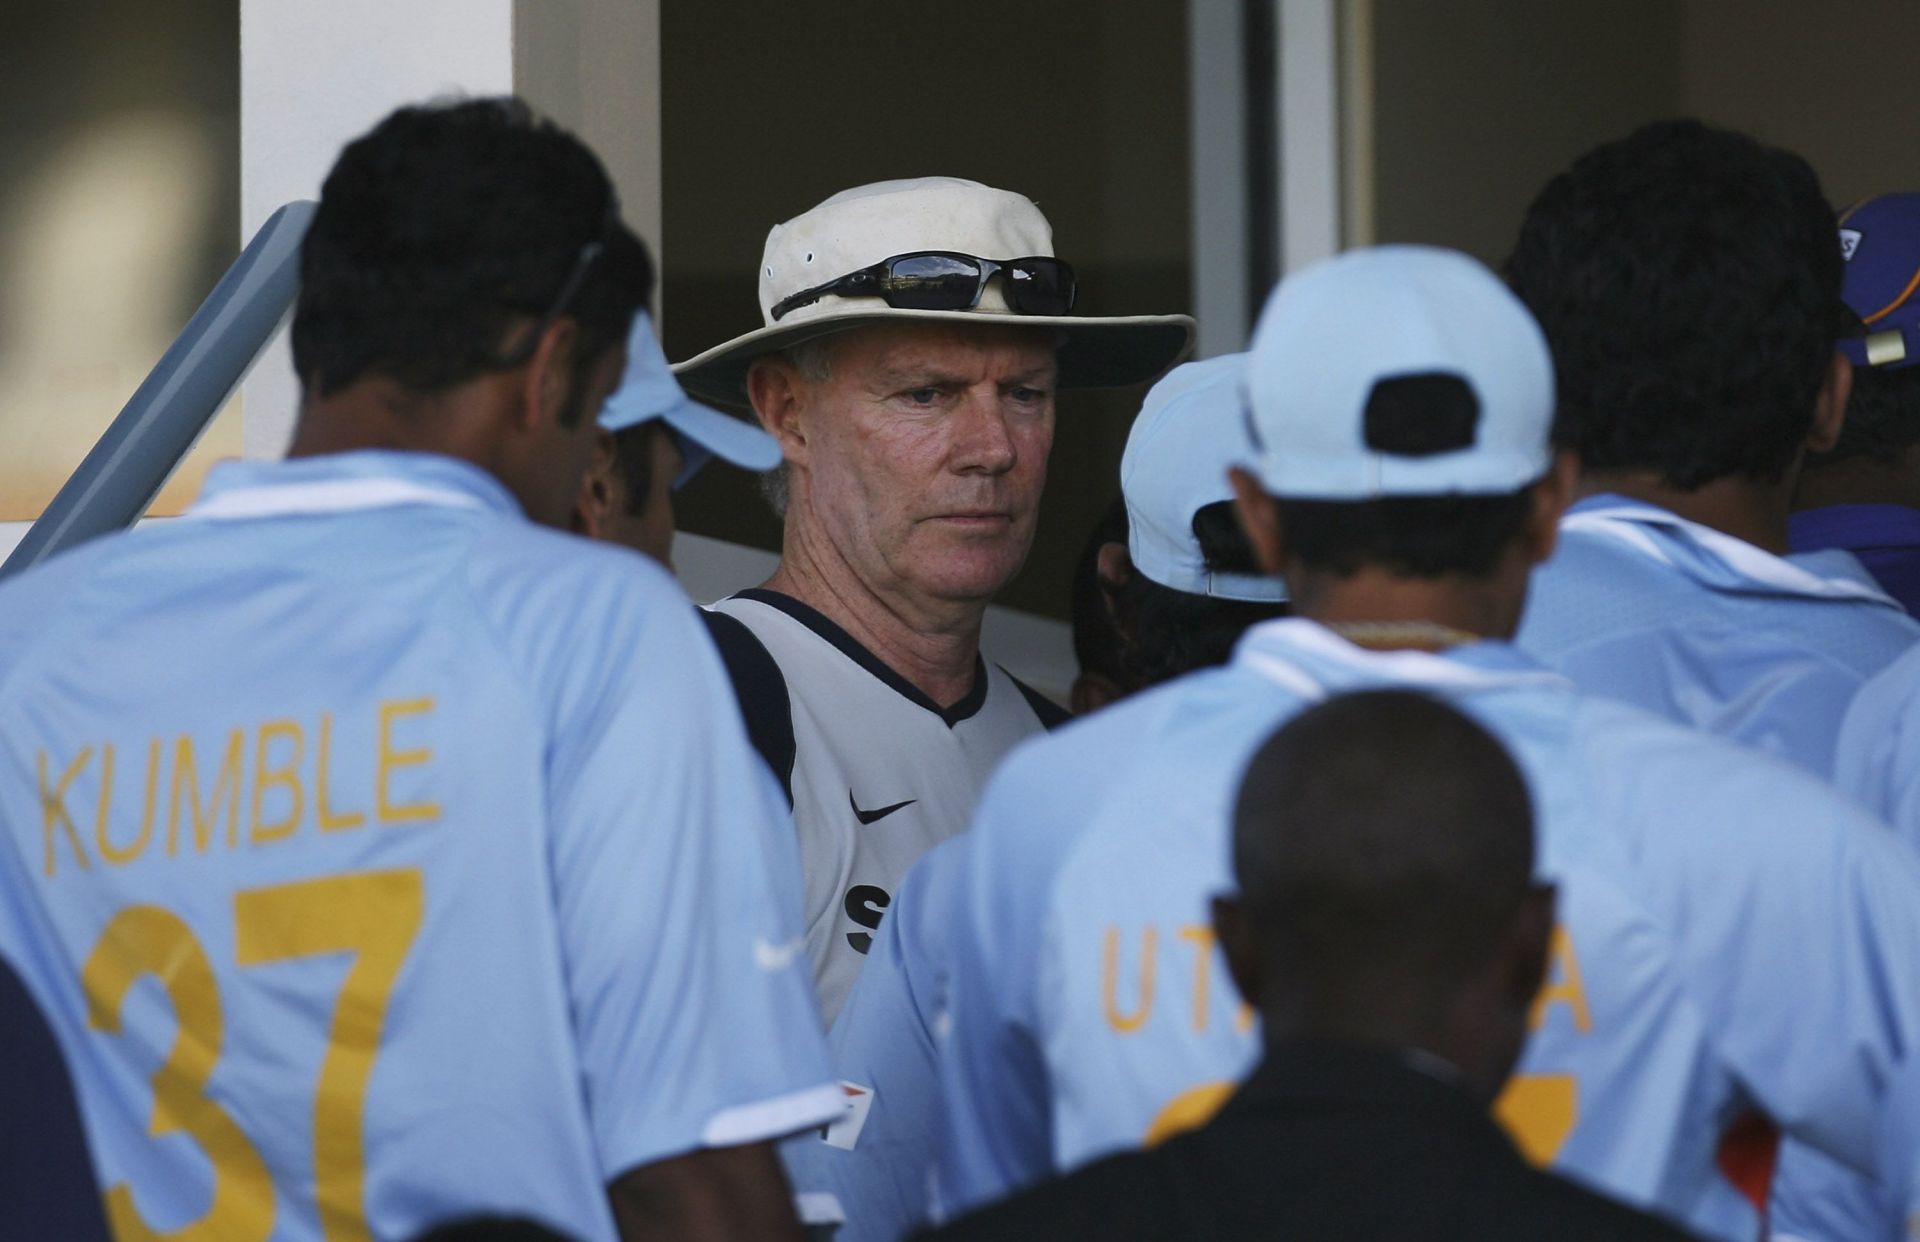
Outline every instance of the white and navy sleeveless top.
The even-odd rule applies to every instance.
[[[995,665],[979,660],[972,690],[961,701],[943,709],[819,611],[785,594],[753,588],[711,605],[704,613],[733,680],[751,737],[789,794],[803,860],[808,951],[823,1017],[830,1025],[850,987],[904,872],[923,851],[966,828],[981,788],[999,759],[1019,741],[1067,721],[1069,714]]]

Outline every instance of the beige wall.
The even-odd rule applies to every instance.
[[[1682,94],[1681,15],[1672,0],[1573,0],[1557,4],[1532,0],[1373,0],[1375,200],[1375,236],[1378,241],[1417,241],[1453,246],[1497,264],[1509,250],[1525,208],[1544,181],[1586,149],[1644,122],[1679,110]]]
[[[0,44],[0,243],[0,520],[34,519],[88,451],[237,252],[238,12],[234,0],[181,0],[161,6],[134,0],[100,0],[92,5],[14,5]],[[158,498],[154,512],[172,512],[191,499],[210,460],[240,451],[240,421],[232,408],[220,416]]]
[[[1686,0],[1681,4],[1685,110],[1711,121],[1744,129],[1805,155],[1815,166],[1830,197],[1838,207],[1875,192],[1920,189],[1920,138],[1916,138],[1914,49],[1920,46],[1920,5],[1908,0],[1836,0],[1821,4],[1752,3],[1748,0]]]
[[[1883,189],[1920,189],[1920,145],[1914,137],[1912,48],[1920,45],[1920,5],[1910,0],[1835,0],[1831,3],[1754,3],[1750,0],[1576,0],[1552,5],[1523,0],[1373,0],[1376,237],[1383,241],[1419,240],[1457,246],[1493,263],[1504,257],[1528,201],[1549,176],[1591,146],[1659,117],[1683,114],[1746,130],[1805,155],[1815,166],[1837,207]]]

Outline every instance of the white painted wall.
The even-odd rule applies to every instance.
[[[278,206],[296,198],[317,198],[322,180],[342,146],[400,104],[453,93],[498,94],[513,90],[513,0],[327,0],[326,4],[279,0],[241,0],[241,228],[244,243]],[[243,447],[248,458],[276,457],[284,451],[299,397],[283,332],[262,358],[243,388]]]
[[[1278,128],[1280,151],[1280,229],[1282,266],[1285,273],[1338,252],[1341,244],[1341,191],[1343,179],[1340,140],[1341,88],[1336,0],[1280,0],[1278,28]]]
[[[1241,7],[1237,0],[1188,0],[1190,189],[1193,303],[1197,329],[1196,357],[1207,358],[1245,348],[1253,309],[1249,304],[1248,188],[1245,113],[1247,91]]]

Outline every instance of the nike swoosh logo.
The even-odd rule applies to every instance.
[[[918,799],[911,799],[872,810],[863,810],[857,804],[850,789],[849,794],[849,804],[861,825],[870,825],[906,807],[916,803]]]
[[[780,945],[773,945],[763,938],[756,939],[753,948],[756,963],[765,973],[776,973],[790,966],[804,949],[804,938],[797,937]]]

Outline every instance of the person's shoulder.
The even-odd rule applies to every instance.
[[[1500,1231],[1486,1236],[1525,1239],[1551,1236],[1560,1242],[1686,1242],[1695,1235],[1653,1214],[1608,1197],[1557,1174],[1528,1166],[1516,1156],[1512,1164],[1514,1183],[1511,1194],[1489,1194],[1486,1205],[1490,1214],[1489,1227]]]
[[[1069,719],[1057,728],[1035,736],[1013,749],[1002,761],[987,785],[987,794],[1020,790],[1023,800],[1035,793],[1057,792],[1071,796],[1089,781],[1104,781],[1125,762],[1125,756],[1149,746],[1167,718],[1191,690],[1181,681],[1146,690],[1085,716]]]
[[[694,628],[693,606],[674,578],[653,560],[631,549],[524,522],[502,522],[474,538],[466,555],[465,581],[483,615],[501,631],[522,632],[549,643],[604,651],[603,643],[631,640],[636,630],[667,614],[690,633]]]
[[[67,634],[69,621],[90,619],[86,590],[101,566],[121,554],[127,540],[144,537],[133,532],[120,532],[99,537],[0,580],[0,686],[36,649]]]
[[[1818,808],[1843,817],[1869,819],[1864,810],[1803,767],[1784,758],[1664,718],[1632,704],[1590,694],[1572,694],[1569,764],[1590,774],[1592,787],[1670,807],[1679,802],[1724,807],[1728,818],[1750,817],[1754,806],[1774,806],[1761,817],[1772,822],[1786,817],[1786,807]],[[1634,773],[1633,781],[1619,779],[1625,773]]]
[[[913,1242],[1049,1242],[1071,1238],[1098,1238],[1105,1242],[1160,1242],[1194,1235],[1192,1230],[1170,1210],[1176,1205],[1163,1176],[1164,1158],[1154,1153],[1134,1151],[1108,1157],[959,1218],[941,1227],[912,1235]]]
[[[1730,880],[1737,871],[1758,874],[1815,858],[1846,859],[1846,866],[1869,865],[1900,847],[1880,818],[1821,778],[1786,759],[1662,719],[1632,706],[1592,696],[1579,696],[1565,769],[1581,777],[1589,810],[1635,846],[1638,856],[1653,867],[1701,865]],[[1686,832],[1671,831],[1673,824],[1686,824]]]
[[[1869,710],[1888,718],[1912,715],[1920,708],[1920,645],[1913,645],[1908,650],[1865,681],[1854,701],[1853,711]]]

